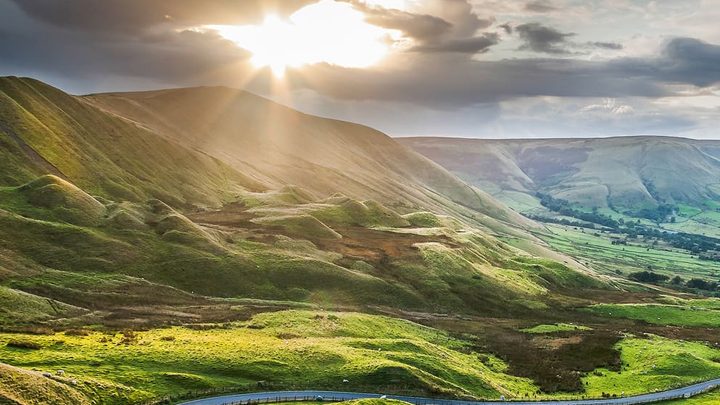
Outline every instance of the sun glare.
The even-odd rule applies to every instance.
[[[261,25],[244,26],[224,25],[211,25],[204,28],[218,31],[220,35],[252,53],[252,63],[258,67],[269,67],[277,77],[282,76],[288,67],[299,67],[323,62],[344,67],[360,68],[370,66],[380,61],[387,53],[389,48],[385,39],[391,32],[366,22],[363,14],[353,8],[350,4],[328,0],[324,0],[298,10],[285,21],[273,15],[268,16]]]

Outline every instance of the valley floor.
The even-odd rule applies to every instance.
[[[246,321],[133,331],[114,332],[84,329],[42,334],[0,333],[0,362],[12,365],[0,381],[0,396],[18,399],[18,403],[35,403],[31,398],[56,396],[59,403],[92,403],[105,404],[150,403],[228,392],[318,388],[322,389],[472,399],[524,399],[597,398],[662,391],[720,377],[720,350],[710,345],[637,332],[624,334],[607,348],[610,358],[584,358],[586,372],[574,371],[571,358],[552,364],[540,362],[539,367],[556,367],[554,372],[575,374],[582,387],[582,393],[544,392],[540,387],[549,383],[538,376],[518,375],[518,361],[512,353],[492,354],[498,350],[478,329],[504,331],[506,343],[512,345],[516,335],[528,337],[526,342],[560,359],[579,349],[581,356],[597,356],[604,346],[594,338],[602,333],[602,324],[572,328],[562,324],[537,325],[532,329],[512,331],[486,320],[455,320],[444,318],[425,320],[439,325],[451,323],[467,333],[457,334],[399,319],[355,313],[299,310],[260,313]],[[63,399],[75,395],[75,400]]]

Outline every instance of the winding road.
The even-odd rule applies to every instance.
[[[419,405],[496,405],[500,403],[506,403],[514,405],[622,405],[645,404],[674,399],[687,398],[709,391],[720,386],[720,379],[715,379],[683,387],[666,391],[644,394],[630,397],[586,400],[548,400],[526,401],[473,401],[437,399],[418,397],[375,394],[369,393],[358,393],[331,391],[286,391],[264,392],[229,395],[194,400],[182,403],[179,405],[228,405],[245,404],[249,402],[258,403],[287,402],[294,401],[311,400],[321,397],[327,401],[337,401],[368,398],[379,398],[396,399]]]

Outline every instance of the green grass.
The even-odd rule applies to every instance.
[[[97,109],[78,99],[33,79],[0,78],[0,119],[6,126],[0,132],[0,144],[11,146],[0,150],[0,161],[10,162],[8,173],[1,176],[8,179],[0,184],[16,186],[32,180],[38,175],[48,173],[52,166],[88,194],[123,200],[142,201],[153,196],[178,205],[218,206],[229,199],[232,189],[257,188],[257,183],[225,164],[206,155],[182,147],[132,123]],[[26,154],[18,151],[16,139],[20,139],[37,153],[37,160],[25,158]]]
[[[375,201],[359,201],[349,198],[335,197],[331,197],[330,201],[334,204],[324,205],[320,205],[317,209],[310,211],[311,215],[328,224],[333,225],[356,225],[368,227],[380,226],[385,227],[404,227],[409,225],[409,222],[394,211]]]
[[[519,212],[528,213],[544,209],[542,205],[540,204],[539,199],[532,195],[521,192],[505,190],[492,195],[501,201]]]
[[[622,339],[616,347],[621,351],[621,358],[623,365],[621,372],[616,372],[600,369],[583,378],[588,396],[599,396],[603,393],[631,395],[663,390],[673,387],[677,387],[715,378],[720,377],[720,363],[716,362],[720,354],[720,350],[709,347],[701,343],[678,341],[653,336],[647,339],[631,338]]]
[[[577,230],[571,227],[552,225],[546,225],[550,232],[544,232],[537,235],[556,249],[572,256],[584,263],[589,263],[592,268],[602,273],[609,274],[615,274],[620,271],[626,274],[633,272],[645,270],[650,266],[654,271],[672,276],[679,275],[684,278],[701,277],[709,277],[720,272],[720,262],[701,260],[687,252],[674,249],[656,249],[635,244],[627,245],[612,245],[611,240],[611,235],[591,230]]]
[[[442,226],[442,222],[435,214],[428,212],[415,212],[407,214],[402,217],[408,221],[409,221],[410,225],[414,227],[430,228]]]
[[[542,324],[527,328],[522,329],[520,330],[526,333],[539,334],[557,333],[559,332],[578,331],[583,331],[592,330],[592,328],[586,326],[564,323],[558,323],[556,324]]]
[[[86,405],[91,403],[90,399],[73,388],[71,380],[59,377],[46,378],[39,373],[20,369],[0,363],[0,403],[7,404],[61,404]]]
[[[326,239],[338,239],[342,237],[341,235],[315,217],[308,215],[288,215],[284,216],[265,217],[254,220],[256,223],[281,227],[294,235],[302,237],[304,235],[315,238]]]
[[[43,321],[58,317],[63,317],[82,314],[84,312],[82,309],[20,291],[0,286],[0,321],[0,326],[12,326],[20,324]]]
[[[0,359],[14,366],[52,372],[61,369],[66,371],[67,377],[79,380],[77,389],[89,398],[98,395],[98,403],[123,403],[167,395],[237,386],[263,381],[281,388],[318,388],[387,390],[393,387],[421,394],[464,395],[493,398],[502,394],[510,397],[535,390],[534,385],[527,380],[506,375],[497,358],[490,367],[477,356],[464,350],[465,343],[437,330],[390,318],[352,313],[286,311],[256,315],[251,321],[224,328],[197,330],[182,328],[157,329],[145,332],[108,334],[93,332],[86,336],[59,334],[45,335],[0,334]],[[38,350],[15,349],[4,345],[12,339],[21,339],[39,344],[42,348]],[[351,386],[342,383],[342,379],[349,379]],[[99,387],[116,387],[104,391]]]
[[[408,403],[403,401],[388,399],[361,399],[357,400],[345,401],[341,404],[352,405],[408,405]]]
[[[709,308],[703,305],[704,300],[691,300],[682,305],[640,304],[602,304],[594,305],[585,309],[596,314],[610,317],[640,320],[652,324],[697,327],[720,327],[720,310]]]

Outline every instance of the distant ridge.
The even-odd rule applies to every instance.
[[[470,183],[496,194],[502,191],[529,193],[542,192],[583,205],[602,208],[612,206],[621,210],[647,206],[652,207],[665,202],[698,205],[709,199],[716,199],[720,194],[720,140],[697,140],[675,137],[633,136],[628,137],[559,139],[516,139],[508,140],[441,138],[397,138],[400,142],[432,159]]]

